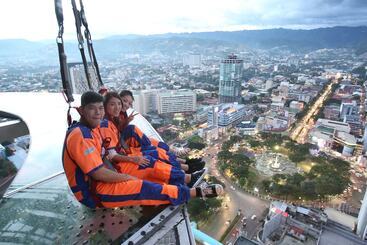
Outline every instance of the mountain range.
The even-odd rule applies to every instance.
[[[171,33],[145,36],[139,35],[128,35],[114,36],[93,41],[97,55],[103,58],[113,58],[125,53],[147,53],[156,51],[165,54],[176,54],[181,51],[187,51],[200,52],[203,50],[221,47],[237,48],[260,49],[282,48],[298,52],[305,52],[325,48],[354,48],[359,53],[367,52],[367,26],[359,26],[357,27],[339,27],[321,28],[308,30],[276,29],[234,31],[228,32],[223,31],[211,32],[179,33]],[[50,58],[57,57],[57,47],[55,43],[47,42],[35,42],[19,39],[0,40],[0,58],[25,57],[37,57],[42,56]],[[71,50],[70,52],[72,57],[77,54],[77,44],[67,40],[65,44],[67,51]]]

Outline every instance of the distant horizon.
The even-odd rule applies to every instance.
[[[115,34],[107,35],[102,37],[96,38],[93,37],[93,33],[91,30],[92,39],[96,41],[97,40],[107,39],[117,37],[131,36],[144,37],[164,35],[186,34],[203,33],[226,32],[230,32],[253,31],[259,31],[274,30],[278,30],[280,29],[287,30],[299,31],[306,30],[304,31],[321,29],[344,28],[356,28],[367,27],[367,25],[345,26],[347,25],[337,25],[333,26],[325,26],[309,28],[303,28],[297,27],[299,28],[285,27],[274,27],[254,29],[248,29],[226,30],[217,30],[201,31],[169,32],[160,33],[146,34],[133,33],[123,34]],[[0,41],[21,40],[31,42],[54,42],[57,34],[55,31],[55,38],[45,39],[36,39],[36,40],[24,38],[0,38]],[[74,37],[64,38],[64,41],[76,41],[76,32]]]

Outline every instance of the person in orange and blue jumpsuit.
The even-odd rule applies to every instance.
[[[83,204],[91,208],[100,207],[116,207],[132,205],[151,205],[170,204],[177,205],[188,201],[191,197],[202,196],[216,196],[224,190],[214,186],[207,188],[198,187],[189,189],[186,185],[178,185],[160,184],[140,179],[124,173],[119,173],[109,169],[104,166],[101,156],[102,152],[102,139],[98,129],[101,120],[104,114],[103,97],[94,92],[88,91],[83,94],[81,98],[81,106],[79,110],[81,115],[80,122],[73,125],[68,129],[65,139],[63,154],[63,165],[68,182],[72,191],[77,199]]]
[[[186,183],[194,182],[198,174],[185,174],[182,170],[161,161],[156,156],[155,158],[149,155],[143,155],[140,151],[130,152],[126,155],[118,154],[119,137],[119,132],[116,126],[116,123],[118,126],[118,117],[121,110],[122,104],[121,100],[118,94],[114,92],[109,92],[104,96],[105,119],[101,121],[99,130],[104,142],[102,145],[106,150],[106,158],[114,163],[114,168],[120,172],[124,172],[139,178],[156,182],[178,185]],[[108,145],[106,145],[106,139],[108,139]]]
[[[157,148],[162,149],[167,152],[170,152],[170,147],[165,143],[156,139],[148,137],[144,134],[137,128],[132,125],[128,125],[130,121],[132,121],[134,115],[127,116],[126,110],[132,107],[134,99],[132,92],[128,90],[122,90],[119,95],[123,103],[122,112],[120,115],[120,119],[122,123],[120,130],[124,139],[129,146],[134,147],[150,148],[151,145]],[[123,130],[127,130],[127,132],[123,132]],[[130,129],[129,126],[133,126]]]
[[[164,143],[151,138],[148,138],[139,128],[134,125],[127,125],[121,133],[121,141],[124,141],[129,147],[130,152],[142,152],[143,155],[149,155],[161,160],[167,163],[169,163],[178,168],[181,168],[181,164],[179,163],[177,158],[174,153],[170,152],[168,145]]]
[[[191,159],[186,160],[177,158],[177,156],[172,152],[170,150],[169,146],[165,143],[152,138],[147,137],[139,128],[134,125],[128,125],[134,119],[134,115],[127,116],[126,110],[131,107],[134,100],[132,93],[128,90],[123,90],[119,94],[123,103],[122,111],[119,116],[119,130],[121,134],[120,142],[123,146],[124,152],[135,152],[136,155],[140,152],[144,155],[149,155],[183,170],[190,173],[203,169],[206,163],[200,160],[202,159]]]

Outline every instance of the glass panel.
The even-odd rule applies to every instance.
[[[51,93],[0,93],[0,110],[8,111],[21,117],[28,127],[31,137],[31,146],[25,163],[18,173],[10,187],[12,189],[18,188],[22,186],[46,177],[63,170],[61,158],[63,142],[67,128],[66,114],[68,107],[61,94]],[[73,119],[78,119],[75,115]]]
[[[90,209],[81,205],[74,197],[70,191],[64,173],[50,180],[36,186],[17,193],[8,198],[4,198],[0,203],[0,241],[12,243],[39,244],[82,244],[88,241],[93,244],[106,244],[113,241],[121,242],[125,240],[148,222],[154,216],[162,210],[150,207],[128,207],[116,209]]]
[[[17,173],[22,166],[26,159],[28,153],[30,142],[30,137],[28,128],[24,121],[19,117],[8,113],[0,110],[0,199],[7,189]]]

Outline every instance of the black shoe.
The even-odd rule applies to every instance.
[[[224,189],[222,185],[218,184],[210,184],[212,185],[208,185],[200,187],[196,187],[198,191],[197,193],[199,194],[198,197],[200,197],[204,199],[209,198],[217,197],[223,195],[224,193]]]
[[[194,173],[194,172],[202,170],[205,166],[205,162],[203,161],[199,161],[201,162],[196,162],[188,164],[189,169],[188,169],[187,173]]]
[[[207,169],[205,168],[199,171],[197,171],[191,174],[191,181],[187,184],[190,188],[194,186],[201,181],[201,180],[207,171]]]
[[[195,164],[195,163],[203,161],[202,158],[191,158],[193,159],[187,158],[185,163],[189,165],[191,164]]]

